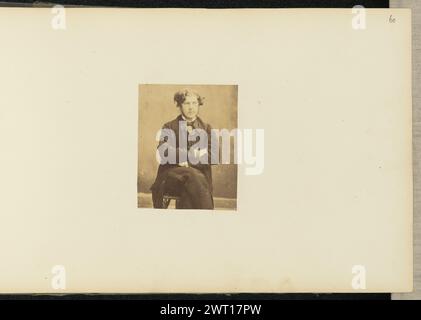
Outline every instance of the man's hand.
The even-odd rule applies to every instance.
[[[185,167],[189,167],[189,166],[188,162],[181,162],[183,163],[178,163],[178,166]]]

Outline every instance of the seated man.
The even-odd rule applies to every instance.
[[[174,100],[181,113],[178,117],[164,125],[161,131],[157,154],[157,158],[160,162],[155,182],[151,188],[154,208],[163,208],[163,199],[164,195],[176,196],[180,199],[177,203],[177,209],[214,209],[212,192],[211,151],[211,127],[198,117],[199,108],[203,103],[203,98],[195,92],[188,89],[175,93]]]

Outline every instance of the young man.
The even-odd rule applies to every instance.
[[[211,157],[212,153],[211,127],[198,116],[200,108],[203,104],[203,97],[191,90],[185,89],[174,94],[174,101],[181,114],[175,119],[163,125],[157,152],[157,158],[160,162],[155,182],[151,188],[154,208],[163,208],[163,195],[169,195],[176,196],[180,199],[177,203],[177,209],[214,209],[212,183]]]

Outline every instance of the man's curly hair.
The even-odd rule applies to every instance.
[[[174,102],[175,102],[177,107],[181,107],[187,96],[196,96],[198,101],[199,106],[203,105],[204,99],[205,98],[201,96],[196,92],[192,90],[188,89],[184,89],[179,91],[174,94]]]

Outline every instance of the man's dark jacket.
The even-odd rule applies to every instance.
[[[163,208],[163,197],[165,193],[176,193],[176,187],[169,185],[169,180],[174,181],[174,179],[169,179],[168,174],[172,171],[168,169],[179,167],[177,164],[160,164],[155,181],[151,187],[154,208]],[[205,176],[208,183],[208,188],[213,201],[212,193],[213,193],[212,181],[211,158],[211,126],[202,121],[198,116],[193,123],[193,129],[202,129],[206,131],[208,139],[208,163],[203,163],[193,164],[189,162],[189,167],[197,169]],[[176,139],[176,146],[175,144],[177,159],[177,163],[180,163],[180,154],[188,152],[189,148],[196,142],[188,142],[187,150],[181,148],[179,139],[180,121],[185,121],[180,114],[177,118],[169,122],[165,123],[162,129],[169,129],[174,132]],[[165,142],[167,142],[167,139],[162,139],[159,144],[158,148]]]

